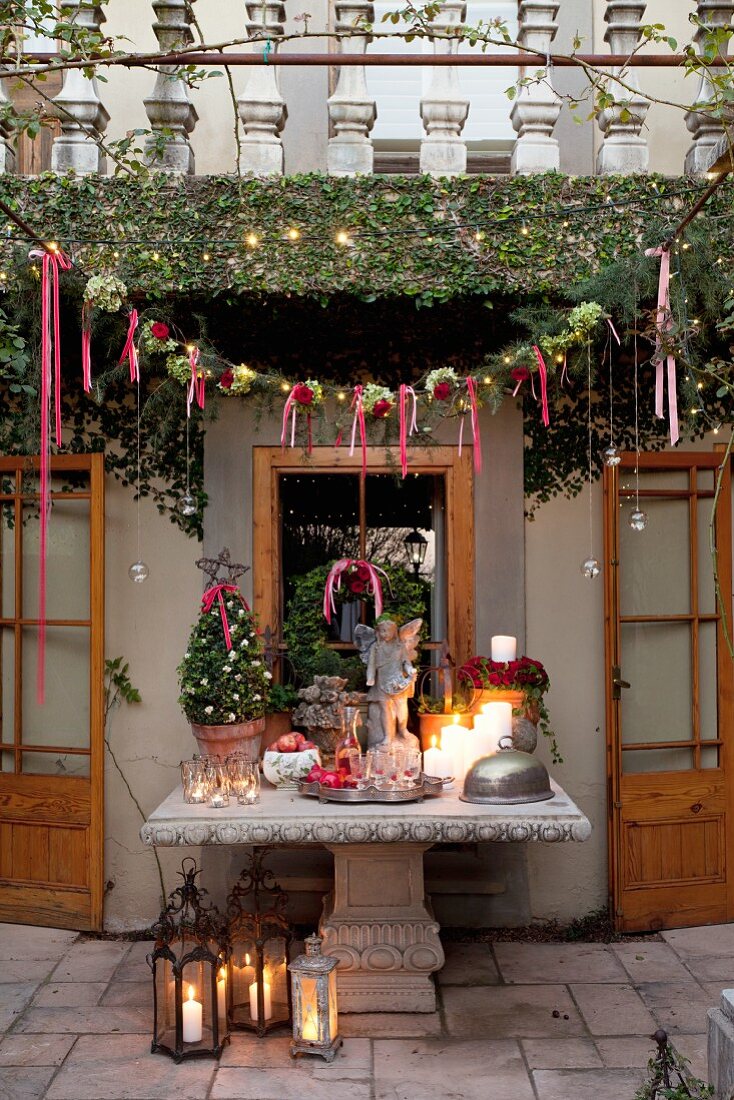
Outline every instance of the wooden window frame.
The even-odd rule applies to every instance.
[[[253,448],[253,589],[254,605],[263,626],[270,626],[275,634],[280,621],[282,556],[281,550],[279,477],[283,474],[312,472],[320,474],[359,473],[361,469],[361,453],[335,452],[333,447],[315,447],[306,464],[300,451],[263,446]],[[451,656],[458,666],[474,655],[474,521],[472,448],[466,447],[460,456],[456,447],[433,447],[424,457],[411,459],[410,472],[443,477],[445,486],[446,534],[447,641]],[[370,448],[368,474],[395,474],[394,454],[386,448]]]

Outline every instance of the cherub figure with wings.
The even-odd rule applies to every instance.
[[[397,739],[407,746],[417,744],[417,738],[407,730],[408,710],[408,699],[413,696],[417,674],[413,662],[416,658],[419,633],[422,626],[422,619],[415,619],[398,628],[395,622],[386,617],[378,620],[374,629],[360,623],[354,630],[354,641],[367,668],[368,742],[370,748],[391,744]]]

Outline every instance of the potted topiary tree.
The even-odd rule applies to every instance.
[[[247,568],[230,562],[229,551],[225,548],[217,559],[201,559],[196,564],[210,576],[211,584],[204,593],[200,615],[192,630],[186,652],[178,668],[181,707],[190,723],[201,754],[224,758],[236,751],[245,752],[253,761],[259,757],[261,735],[264,730],[271,676],[266,664],[263,640],[258,631],[256,618],[247,605],[236,582]],[[219,571],[227,570],[227,581],[218,580]]]

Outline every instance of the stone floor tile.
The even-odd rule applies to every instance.
[[[82,941],[71,946],[53,972],[52,981],[61,982],[109,981],[129,947],[128,943],[115,941]]]
[[[600,1070],[535,1070],[533,1076],[538,1100],[596,1100],[622,1100],[633,1096],[644,1078],[644,1074],[640,1071],[626,1069],[604,1069]]]
[[[602,1036],[651,1034],[655,1029],[656,1025],[649,1011],[631,985],[620,985],[576,984],[571,986],[571,991],[583,1018],[593,1036]]]
[[[25,1009],[30,1002],[38,987],[38,982],[18,982],[16,983],[4,983],[0,985],[0,1031],[5,1031]]]
[[[0,960],[38,960],[59,958],[78,938],[78,933],[65,930],[0,923]]]
[[[0,1043],[0,1066],[57,1066],[61,1064],[76,1041],[76,1036],[62,1035],[14,1035],[6,1036]]]
[[[670,945],[659,941],[649,942],[626,942],[612,945],[611,949],[619,960],[634,983],[688,981],[691,976]]]
[[[132,982],[145,981],[152,982],[151,970],[146,961],[146,956],[154,950],[154,941],[137,941],[129,946],[114,973],[114,981],[121,981]]]
[[[220,1065],[224,1067],[245,1067],[261,1069],[281,1069],[308,1063],[316,1070],[329,1064],[317,1057],[295,1060],[290,1059],[290,1036],[275,1037],[269,1036],[263,1039],[240,1033],[233,1033],[230,1043],[223,1052]],[[349,1070],[363,1077],[369,1073],[372,1061],[371,1042],[364,1038],[346,1038],[337,1056],[340,1067],[345,1071]]]
[[[699,1034],[690,1035],[682,1034],[676,1034],[672,1039],[674,1047],[680,1055],[688,1060],[688,1070],[696,1077],[706,1082],[708,1081],[708,1063],[707,1034]]]
[[[345,1037],[356,1037],[380,1039],[438,1036],[443,1032],[439,1013],[397,1013],[343,1014],[339,1016],[339,1031]]]
[[[150,1054],[150,1041],[146,1036],[106,1036],[104,1043],[91,1036],[81,1036],[47,1092],[47,1100],[172,1100],[205,1100],[217,1063],[207,1059],[187,1061],[177,1066],[170,1057]]]
[[[611,1068],[621,1068],[644,1069],[656,1050],[655,1044],[651,1038],[646,1037],[596,1038],[596,1045],[605,1066]]]
[[[734,988],[734,982],[713,981],[709,982],[704,982],[700,983],[708,998],[709,1007],[719,1007],[721,993],[725,990]]]
[[[490,1039],[457,1041],[423,1039],[418,1041],[403,1040],[377,1041],[374,1048],[375,1100],[489,1100],[532,1100],[533,1094],[525,1065],[517,1042]]]
[[[693,979],[702,982],[721,982],[722,988],[734,988],[734,958],[714,956],[708,957],[689,957],[685,959],[685,966]]]
[[[339,1075],[338,1055],[332,1065],[325,1068],[333,1073],[331,1079],[312,1075],[307,1062],[302,1061],[295,1067],[265,1070],[245,1067],[219,1068],[216,1074],[210,1095],[212,1100],[347,1100],[371,1100],[371,1085],[366,1075],[361,1081]]]
[[[499,984],[500,978],[489,945],[481,943],[459,943],[449,942],[444,945],[446,960],[443,968],[437,974],[440,985],[470,985]]]
[[[592,1040],[584,1038],[572,1038],[568,1039],[523,1039],[521,1043],[528,1065],[532,1069],[545,1069],[572,1068],[583,1069],[601,1067],[603,1063]]]
[[[47,1087],[56,1070],[52,1067],[26,1067],[22,1068],[0,1068],[0,1100],[41,1100],[46,1094]]]
[[[586,1035],[586,1028],[565,987],[559,985],[539,986],[522,986],[472,987],[444,987],[442,994],[446,1023],[450,1035],[456,1038],[484,1038],[503,1039],[568,1037]]]
[[[721,959],[726,958],[734,959],[734,924],[719,925],[669,930],[662,933],[663,938],[675,951],[683,959],[708,956],[717,956]]]
[[[639,994],[656,1019],[658,1025],[669,1031],[693,1033],[705,1032],[707,1028],[707,1010],[712,1006],[710,997],[701,986],[694,982],[685,983],[652,983],[638,986]]]
[[[57,958],[37,960],[29,959],[5,960],[0,958],[0,985],[9,983],[26,982],[42,982],[50,975],[57,964]]]
[[[105,982],[63,982],[59,983],[51,982],[40,988],[33,1001],[34,1007],[91,1006],[98,1004],[102,995],[107,987]]]
[[[599,944],[553,944],[497,943],[493,948],[501,975],[505,982],[516,984],[540,984],[584,982],[624,982],[627,975],[616,957],[607,946]]]
[[[153,993],[152,978],[145,982],[113,981],[108,985],[99,1004],[109,1006],[135,1006],[152,1009],[153,1003]]]
[[[16,1032],[24,1033],[103,1034],[150,1034],[152,1027],[151,1014],[149,1010],[136,1007],[103,1007],[29,1008],[16,1025]]]

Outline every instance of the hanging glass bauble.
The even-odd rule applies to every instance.
[[[581,564],[581,569],[583,576],[587,579],[594,579],[599,575],[601,568],[598,560],[594,557],[589,557]]]
[[[641,531],[646,528],[648,521],[647,513],[637,508],[636,508],[629,513],[629,525],[632,530]]]
[[[615,467],[619,465],[621,461],[621,454],[615,443],[611,442],[602,452],[602,458],[605,465],[611,467]]]
[[[178,501],[176,507],[177,511],[184,517],[189,517],[196,514],[197,510],[197,504],[195,498],[189,493],[185,493]]]
[[[145,562],[140,560],[133,563],[128,570],[128,575],[131,580],[136,583],[142,583],[149,577],[149,568]]]

